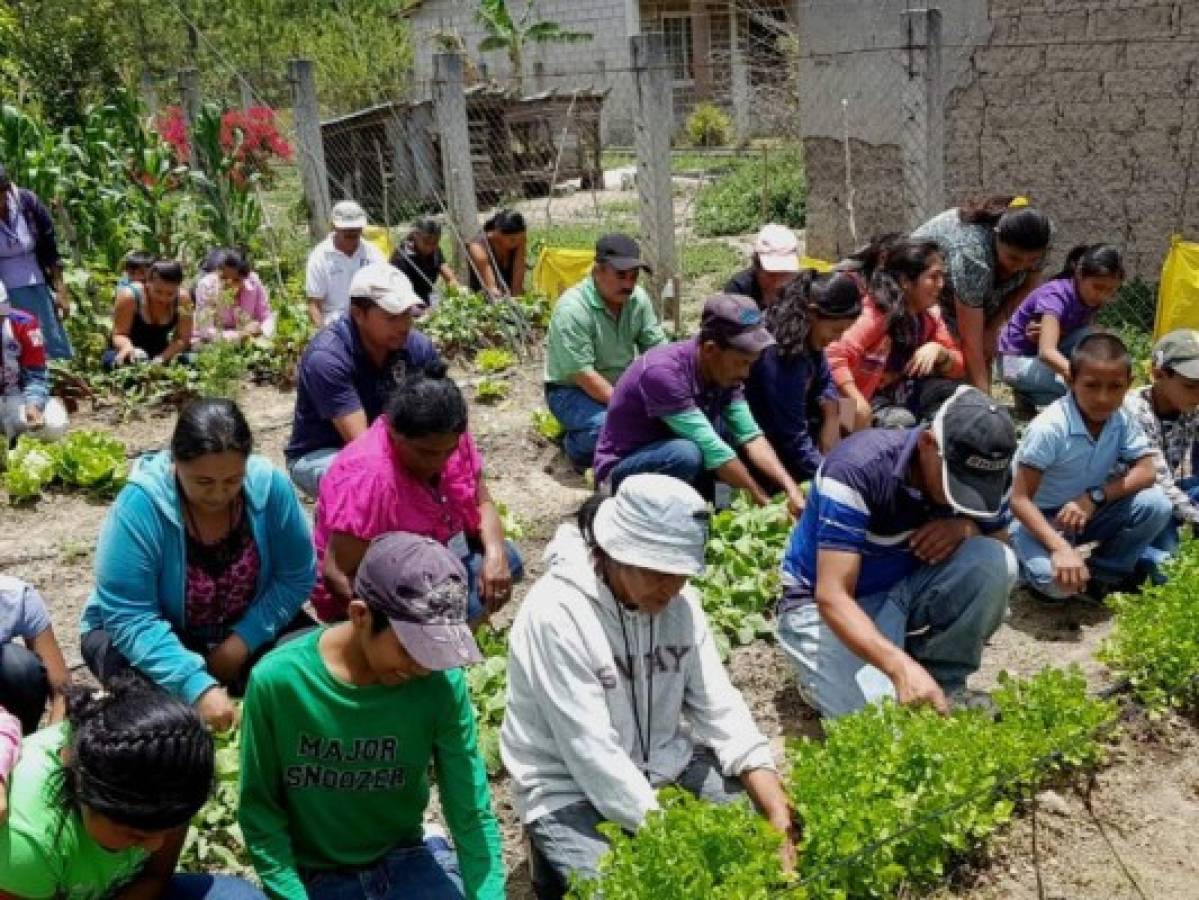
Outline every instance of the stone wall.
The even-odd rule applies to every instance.
[[[973,50],[968,70],[950,92],[946,106],[946,179],[950,198],[983,192],[1026,193],[1049,213],[1056,224],[1055,255],[1059,257],[1074,243],[1106,240],[1124,248],[1131,272],[1155,281],[1174,231],[1196,237],[1199,230],[1199,178],[1194,173],[1199,132],[1199,3],[1194,0],[989,0],[990,36]]]

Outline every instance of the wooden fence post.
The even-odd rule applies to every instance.
[[[302,184],[308,207],[310,235],[315,242],[323,239],[330,227],[331,205],[312,60],[293,59],[288,61],[288,74],[291,90],[296,131],[297,157],[301,172]]]
[[[453,242],[453,268],[460,279],[467,280],[469,261],[465,247],[473,238],[478,228],[478,212],[465,93],[463,59],[459,53],[439,53],[434,56],[434,77],[432,92],[435,121],[440,140],[445,197],[451,226],[460,239]]]
[[[674,127],[672,72],[662,34],[649,34],[629,38],[635,90],[634,140],[637,159],[637,182],[640,204],[641,237],[647,261],[653,268],[650,284],[650,291],[660,316],[673,318],[676,329],[681,329],[680,307],[671,174],[671,139]],[[668,295],[672,301],[670,310],[663,309],[663,300]]]

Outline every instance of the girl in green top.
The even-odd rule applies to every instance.
[[[12,774],[8,824],[0,828],[0,898],[177,898],[219,900],[252,900],[263,896],[243,880],[222,876],[174,874],[190,819],[206,801],[213,782],[214,752],[212,739],[195,710],[131,677],[113,685],[107,696],[79,690],[68,699],[67,722],[42,730],[25,741],[20,762]]]

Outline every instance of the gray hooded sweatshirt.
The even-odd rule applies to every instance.
[[[721,663],[701,607],[688,590],[673,600],[654,617],[622,608],[592,569],[590,554],[576,526],[562,525],[544,554],[549,569],[525,599],[510,631],[506,712],[500,736],[503,761],[512,778],[515,805],[525,824],[574,802],[589,800],[604,818],[632,831],[657,804],[655,788],[676,780],[690,762],[696,744],[711,747],[725,776],[734,777],[754,768],[775,769],[768,743]]]

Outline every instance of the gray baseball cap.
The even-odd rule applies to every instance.
[[[1189,329],[1178,329],[1163,336],[1154,347],[1152,358],[1153,364],[1159,368],[1169,369],[1190,380],[1199,380],[1199,332]]]
[[[433,539],[404,532],[393,532],[376,537],[370,544],[357,572],[354,594],[371,608],[387,617],[401,644],[417,663],[429,671],[441,671],[481,662],[483,658],[467,623],[467,574],[461,562],[449,549]]]

